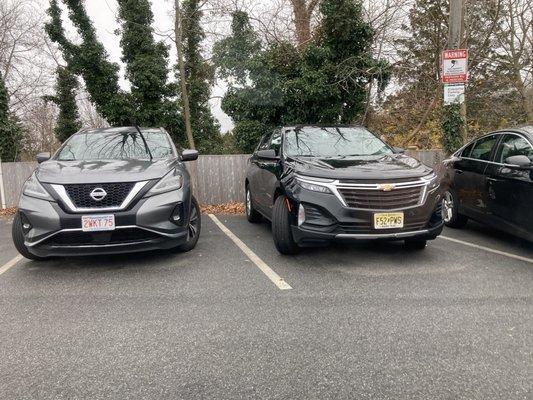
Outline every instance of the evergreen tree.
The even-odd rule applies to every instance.
[[[46,96],[44,100],[51,101],[57,105],[59,109],[59,113],[55,130],[55,137],[62,143],[67,140],[70,136],[78,131],[81,127],[76,100],[76,90],[78,86],[78,82],[76,76],[72,74],[68,68],[64,67],[58,67],[56,73],[57,73],[56,92],[56,96]]]
[[[305,46],[298,48],[287,42],[273,44],[264,49],[258,49],[256,36],[241,13],[234,14],[232,35],[215,46],[215,58],[222,73],[235,76],[235,84],[231,86],[222,103],[223,109],[236,123],[235,138],[242,151],[251,151],[261,135],[276,126],[298,124],[354,122],[364,113],[368,85],[374,80],[378,80],[384,88],[389,78],[389,67],[387,63],[373,58],[371,50],[373,31],[370,25],[363,20],[361,3],[350,0],[323,0],[320,5],[321,23],[313,40]],[[255,50],[255,54],[246,54],[239,48],[243,43],[246,51]],[[241,58],[243,69],[238,65]]]
[[[21,142],[23,134],[23,130],[18,121],[9,111],[9,96],[1,71],[0,74],[0,159],[4,162],[11,162],[16,161],[20,158]]]
[[[119,88],[119,65],[108,61],[108,56],[104,47],[98,40],[95,29],[85,9],[83,0],[62,0],[69,10],[69,17],[81,38],[81,43],[77,44],[69,40],[66,36],[61,16],[58,0],[51,0],[48,12],[50,19],[45,28],[50,38],[59,45],[64,57],[73,73],[83,78],[91,99],[99,113],[112,125],[129,125],[133,123],[149,126],[164,126],[170,133],[176,142],[182,140],[183,125],[175,95],[175,85],[167,84],[168,68],[168,49],[161,43],[156,42],[153,38],[153,15],[148,0],[119,0],[119,18],[122,33],[121,44],[123,51],[123,60],[126,64],[126,77],[131,81],[131,92],[127,93]]]
[[[184,0],[182,14],[183,32],[183,50],[185,66],[185,77],[189,98],[192,130],[197,148],[204,153],[214,153],[219,152],[222,143],[219,124],[213,117],[209,103],[212,85],[214,81],[214,67],[203,58],[201,50],[202,43],[205,38],[205,34],[201,24],[203,13],[201,9],[201,0]]]

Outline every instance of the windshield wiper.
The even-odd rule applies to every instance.
[[[153,161],[153,157],[149,147],[147,143],[146,139],[140,128],[136,125],[134,125],[135,128],[138,132],[141,138],[142,139],[146,150],[149,155],[150,159],[150,161]]]

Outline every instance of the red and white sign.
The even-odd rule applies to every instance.
[[[445,50],[442,54],[442,81],[445,83],[466,83],[468,80],[468,49],[459,49],[457,50]]]

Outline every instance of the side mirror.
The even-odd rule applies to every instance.
[[[280,158],[273,149],[268,149],[266,150],[261,150],[256,153],[257,157],[262,159],[273,160],[279,160]]]
[[[188,149],[183,151],[181,155],[181,161],[185,162],[194,161],[198,159],[199,154],[197,150],[192,150]]]
[[[532,163],[528,156],[522,155],[515,155],[517,156],[512,156],[506,159],[505,162],[510,165],[521,167],[529,167],[533,164]]]
[[[393,152],[396,154],[403,154],[407,151],[405,149],[398,147],[393,147]]]
[[[37,154],[36,158],[38,163],[40,164],[44,162],[49,160],[51,158],[51,154],[48,152],[45,152]]]

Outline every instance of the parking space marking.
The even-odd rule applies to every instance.
[[[215,216],[211,214],[208,214],[215,224],[221,229],[223,233],[227,235],[237,246],[280,290],[289,290],[293,288],[290,285],[274,271],[262,260],[243,242],[236,236]]]
[[[440,235],[439,238],[470,247],[486,251],[491,253],[500,255],[511,258],[530,263],[533,263],[533,259],[506,252],[497,250],[487,247],[468,242]]]
[[[16,265],[19,261],[23,259],[23,258],[20,254],[12,259],[0,268],[0,275],[1,275],[6,272],[11,268]]]

